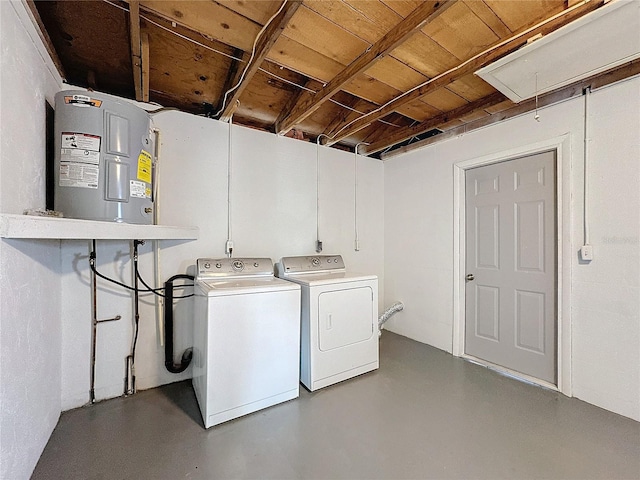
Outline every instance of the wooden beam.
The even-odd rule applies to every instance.
[[[557,90],[538,97],[538,109],[582,95],[585,89],[589,87],[596,89],[640,74],[640,58],[633,61],[600,74],[593,76]],[[382,156],[383,160],[399,154],[404,153],[435,143],[462,135],[476,129],[488,126],[535,110],[537,105],[535,99],[529,99],[511,108],[495,113],[483,118],[453,128],[443,133],[397,149]],[[545,113],[541,112],[541,118],[543,122]]]
[[[141,57],[142,79],[142,100],[145,102],[149,102],[149,80],[150,68],[149,45],[149,37],[147,33],[141,33]]]
[[[524,45],[530,37],[540,34],[546,35],[600,7],[604,4],[606,0],[591,0],[581,4],[563,15],[554,18],[541,24],[537,21],[535,25],[525,26],[508,39],[501,39],[485,53],[478,54],[449,71],[426,82],[420,87],[386,104],[383,108],[372,114],[361,118],[350,125],[346,124],[338,135],[326,143],[330,145],[339,141],[349,136],[380,118],[384,117],[398,108],[424,95],[434,91],[476,71],[480,68],[491,63]]]
[[[365,111],[372,111],[377,105],[371,103],[365,100],[355,96],[351,96],[347,101],[339,102],[346,106],[341,108],[341,110],[325,128],[323,134],[331,138],[343,124],[351,119],[357,118],[361,114],[354,110]]]
[[[428,131],[438,127],[446,123],[460,118],[475,111],[485,109],[497,104],[505,101],[506,97],[501,92],[497,92],[449,111],[438,115],[413,126],[400,129],[393,134],[362,148],[361,152],[366,155],[378,152],[390,146],[397,144]]]
[[[279,117],[276,121],[276,126],[279,122],[281,116],[296,104],[300,97],[304,94],[305,90],[304,88],[300,88],[292,94]],[[306,87],[310,82],[309,78],[306,78],[302,84],[302,87]]]
[[[422,3],[408,16],[357,58],[336,76],[316,94],[306,93],[289,113],[276,126],[277,133],[282,134],[289,130],[312,114],[324,103],[355,77],[372,66],[374,62],[382,58],[405,41],[419,29],[439,16],[458,0],[448,0],[434,1],[430,0]]]
[[[222,112],[219,119],[223,121],[227,121],[236,107],[237,102],[245,89],[266,58],[271,48],[275,43],[282,32],[301,4],[303,0],[285,0],[286,3],[278,15],[272,21],[262,34],[256,46],[253,60],[247,66],[244,72],[244,77],[238,87],[228,96]]]
[[[143,101],[142,75],[143,77],[141,45],[140,22],[139,1],[135,0],[131,0],[129,3],[130,39],[131,54],[135,95],[135,99],[139,101]]]

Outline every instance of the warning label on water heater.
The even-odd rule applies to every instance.
[[[60,176],[59,185],[65,187],[77,187],[98,189],[98,185],[99,171],[98,166],[73,163],[71,162],[60,165]]]
[[[147,189],[145,183],[140,181],[130,180],[130,196],[138,198],[147,198]]]
[[[142,150],[138,158],[137,175],[137,179],[147,183],[151,183],[152,179],[152,159],[151,154],[143,150]]]
[[[100,149],[101,137],[89,134],[73,132],[63,132],[61,138],[61,150],[59,172],[59,186],[68,187],[76,187],[98,189],[100,155]]]

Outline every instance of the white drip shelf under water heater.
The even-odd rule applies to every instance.
[[[105,240],[109,239],[168,240],[196,240],[199,235],[199,227],[189,227],[154,225],[146,225],[52,217],[10,214],[0,214],[0,238],[27,239],[86,239]]]

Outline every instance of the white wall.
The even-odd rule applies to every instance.
[[[232,162],[231,203],[234,256],[265,256],[277,261],[284,255],[314,254],[316,232],[316,145],[245,128],[234,126],[232,130]],[[198,257],[223,257],[227,233],[227,184],[228,124],[170,110],[154,116],[154,123],[161,131],[160,223],[174,225],[194,225],[200,228],[200,240],[190,242],[160,241],[162,281],[177,273],[192,272],[192,266]],[[359,191],[358,195],[360,251],[354,252],[354,155],[320,146],[320,231],[325,253],[341,253],[349,269],[383,275],[383,162],[363,157],[358,158]],[[63,293],[62,410],[87,403],[89,388],[90,294],[88,286],[88,242],[64,241],[62,249]],[[123,321],[99,325],[95,396],[99,399],[122,395],[125,358],[129,350],[132,329],[131,296],[118,287],[112,288],[101,281],[98,301],[99,319],[122,315]],[[147,388],[191,377],[191,368],[178,375],[168,373],[164,367],[164,350],[161,346],[153,305],[149,303],[142,306],[136,364],[137,388]],[[101,272],[131,284],[131,264],[128,242],[98,241],[98,267]],[[191,300],[176,301],[176,357],[192,343]],[[142,246],[141,267],[143,275],[149,282],[154,281],[151,245]]]
[[[58,241],[41,241],[0,239],[0,479],[20,479],[29,477],[58,419],[60,412],[60,356],[61,330],[60,307],[60,250]],[[25,208],[45,208],[45,107],[47,99],[53,105],[53,98],[62,81],[51,65],[43,60],[36,45],[40,42],[31,25],[22,4],[2,1],[0,5],[0,44],[1,52],[0,75],[0,213],[21,213]]]
[[[539,123],[529,114],[386,160],[385,165],[385,270],[386,302],[402,300],[406,308],[386,325],[391,330],[451,352],[452,340],[454,254],[453,221],[454,188],[453,167],[455,163],[530,145],[570,134],[570,173],[561,186],[571,192],[570,217],[564,220],[571,223],[571,290],[572,361],[571,368],[573,395],[591,403],[635,419],[640,419],[640,177],[640,77],[597,90],[591,95],[590,120],[592,130],[588,202],[590,209],[591,243],[594,247],[595,260],[588,265],[578,262],[577,251],[582,244],[583,112],[584,99],[576,99],[543,109]]]

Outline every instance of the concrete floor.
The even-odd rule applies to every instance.
[[[311,394],[302,387],[299,398],[204,431],[190,382],[182,382],[63,413],[61,418],[33,474],[33,479],[138,479],[293,478],[297,479],[450,478],[566,478],[640,479],[640,423],[631,420],[563,395],[513,380],[420,343],[386,332],[381,339],[381,369]]]

